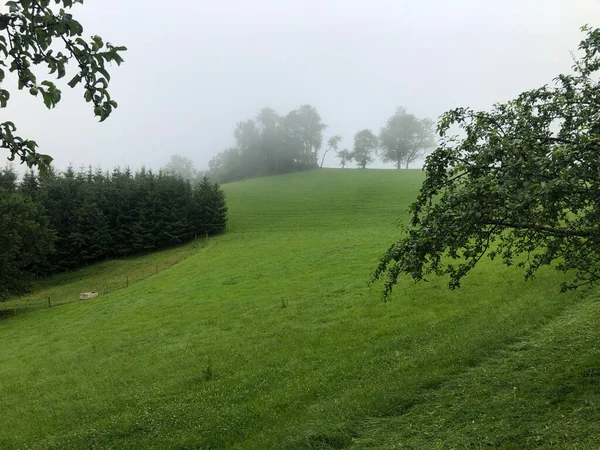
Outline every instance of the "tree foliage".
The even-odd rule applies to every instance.
[[[162,169],[163,172],[172,174],[180,177],[187,181],[194,183],[196,182],[199,174],[197,170],[195,169],[193,161],[190,159],[178,154],[171,154],[169,161]]]
[[[291,111],[285,118],[285,122],[286,130],[292,141],[297,143],[299,151],[298,158],[306,164],[313,167],[317,167],[318,161],[318,153],[321,149],[324,130],[328,127],[322,121],[315,107],[308,105],[303,105],[296,110]]]
[[[32,277],[37,273],[46,269],[48,264],[48,257],[52,251],[55,236],[48,226],[48,219],[45,209],[26,196],[16,192],[16,185],[5,183],[0,188],[0,261],[0,299],[9,294],[20,293],[28,288]],[[11,171],[6,170],[1,174],[5,175]]]
[[[191,222],[196,234],[209,235],[217,234],[224,231],[227,223],[227,210],[225,195],[218,183],[211,183],[205,176],[202,181],[195,187],[193,194],[193,202]]]
[[[364,129],[354,134],[354,146],[351,155],[351,159],[354,160],[359,168],[365,169],[367,165],[373,162],[375,153],[377,151],[379,143],[377,137],[368,129]]]
[[[263,108],[255,118],[238,123],[234,131],[236,146],[220,153],[209,162],[209,176],[221,182],[227,182],[255,176],[262,176],[286,173],[318,167],[318,156],[322,145],[323,133],[326,127],[316,109],[309,105],[303,105],[282,117],[271,108]]]
[[[435,144],[434,138],[433,123],[430,119],[419,119],[412,114],[409,114],[404,108],[400,107],[380,131],[379,140],[382,152],[381,156],[384,162],[393,162],[399,170],[403,163],[407,169],[409,164],[424,156],[425,152],[432,149]]]
[[[127,170],[116,169],[110,175],[99,170],[75,171],[70,167],[61,174],[50,173],[42,176],[39,182],[39,201],[49,213],[51,227],[57,234],[56,249],[51,259],[53,270],[66,270],[106,258],[121,257],[163,248],[185,242],[193,237],[194,231],[190,220],[192,193],[190,183],[178,176],[162,172],[158,174],[142,169],[134,174]]]
[[[351,152],[347,149],[343,149],[335,153],[340,161],[341,168],[344,169],[347,163],[348,163],[352,160],[352,156]]]
[[[98,36],[93,36],[89,42],[83,39],[83,27],[69,11],[75,3],[83,3],[83,0],[18,0],[7,2],[8,12],[0,14],[0,108],[5,108],[10,98],[10,92],[2,87],[5,82],[5,69],[16,74],[19,90],[27,89],[31,95],[41,97],[47,108],[52,108],[61,100],[61,92],[51,80],[39,81],[35,73],[35,66],[44,66],[59,79],[66,75],[69,62],[73,61],[77,71],[67,84],[72,88],[79,84],[83,84],[85,101],[93,104],[94,114],[103,122],[118,105],[111,97],[108,91],[110,77],[106,65],[113,62],[120,65],[123,61],[121,54],[127,48],[106,43]],[[49,156],[36,152],[37,142],[14,135],[16,128],[13,122],[6,121],[0,124],[0,147],[6,148],[10,153],[9,160],[19,159],[30,167],[35,165],[44,170],[53,159]]]
[[[323,153],[320,165],[321,169],[323,166],[325,157],[329,151],[334,150],[337,154],[339,144],[342,140],[342,139],[340,135],[333,135],[335,136],[330,137],[327,144],[327,147],[324,153]]]
[[[51,168],[41,177],[29,172],[18,184],[11,169],[0,170],[0,245],[0,295],[22,291],[33,274],[45,274],[72,269],[108,258],[123,257],[173,246],[192,239],[197,235],[216,234],[224,231],[227,219],[227,208],[224,194],[218,185],[207,180],[193,191],[189,182],[176,175],[164,172],[156,173],[143,169],[133,173],[128,169],[115,169],[111,174],[92,169],[75,171],[71,167],[59,174]]]
[[[531,278],[540,267],[553,264],[557,270],[572,273],[572,279],[561,284],[563,290],[599,281],[600,275],[600,99],[600,30],[584,27],[585,37],[579,47],[581,55],[575,62],[572,74],[558,76],[552,84],[525,92],[512,101],[497,105],[489,112],[458,108],[444,114],[438,125],[441,144],[425,161],[426,178],[417,200],[410,207],[412,218],[400,239],[388,249],[374,273],[374,280],[387,275],[384,294],[388,295],[400,276],[406,275],[417,281],[423,280],[430,274],[449,275],[451,288],[459,287],[461,280],[486,253],[491,258],[499,258],[507,265],[515,264],[524,269],[526,278]],[[460,136],[453,132],[454,128],[460,129]]]

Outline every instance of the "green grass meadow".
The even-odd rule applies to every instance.
[[[398,235],[398,219],[402,220],[424,177],[419,170],[321,170],[224,184],[230,210],[229,231],[206,241],[126,261],[110,261],[39,282],[30,297],[43,300],[49,293],[60,302],[83,290],[101,290],[102,279],[120,279],[126,271],[159,272],[95,299],[8,315],[0,321],[0,449],[203,449],[600,448],[600,306],[597,288],[559,294],[561,275],[547,269],[527,283],[521,271],[485,259],[456,291],[448,291],[445,278],[417,285],[404,279],[387,303],[381,300],[382,285],[366,285],[379,257]]]

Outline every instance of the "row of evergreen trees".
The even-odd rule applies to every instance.
[[[10,168],[0,171],[0,208],[3,214],[0,218],[0,230],[7,229],[2,238],[3,251],[14,256],[4,262],[20,267],[20,274],[14,274],[19,282],[10,282],[0,275],[0,294],[20,290],[29,276],[71,269],[106,258],[121,257],[177,245],[195,237],[220,233],[225,229],[227,210],[224,193],[218,184],[210,182],[205,178],[193,188],[189,182],[176,175],[161,172],[157,174],[143,169],[134,173],[129,170],[116,169],[110,174],[99,170],[77,171],[70,168],[61,173],[51,171],[41,177],[29,172],[19,184]],[[16,222],[15,215],[20,216],[23,222],[33,221],[42,232],[36,234]],[[38,245],[36,251],[27,251],[26,246]],[[5,268],[0,260],[0,272]],[[35,258],[26,259],[35,252]],[[12,216],[3,213],[12,211]],[[20,214],[17,204],[22,206]]]

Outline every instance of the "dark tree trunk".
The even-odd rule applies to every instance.
[[[329,152],[330,148],[328,148],[324,153],[321,161],[320,168],[324,167],[323,166],[325,157],[328,152]]]

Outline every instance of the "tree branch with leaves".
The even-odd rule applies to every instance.
[[[329,151],[333,149],[337,154],[339,143],[340,143],[342,139],[340,135],[335,135],[329,138],[327,147],[324,153],[323,153],[320,165],[321,169],[322,168],[324,163],[324,160]]]
[[[98,36],[93,36],[89,42],[83,39],[83,27],[69,12],[75,3],[83,3],[83,0],[21,0],[6,2],[7,12],[0,12],[0,108],[5,108],[10,98],[10,91],[4,88],[6,74],[5,70],[16,74],[18,90],[27,89],[32,96],[41,96],[46,107],[52,109],[61,99],[61,92],[51,80],[39,81],[34,71],[35,66],[45,67],[60,80],[65,76],[70,62],[77,67],[77,72],[67,84],[72,88],[82,83],[86,102],[92,103],[95,116],[104,121],[117,106],[117,102],[112,99],[108,91],[110,76],[106,66],[113,62],[119,65],[124,61],[121,54],[127,48],[106,43]],[[0,147],[7,149],[10,154],[8,159],[12,161],[18,158],[29,167],[37,166],[42,170],[46,169],[52,160],[50,156],[37,153],[37,142],[14,135],[17,127],[10,121],[0,122]]]
[[[426,160],[424,169],[426,177],[417,199],[410,207],[411,220],[400,237],[383,256],[373,275],[373,281],[386,277],[384,297],[388,296],[400,277],[407,276],[416,282],[425,280],[429,274],[450,276],[449,288],[456,288],[484,255],[500,259],[507,265],[515,264],[525,270],[525,278],[530,279],[541,266],[553,265],[557,270],[573,274],[562,285],[562,291],[600,281],[600,137],[600,30],[584,27],[585,37],[579,47],[582,56],[576,60],[572,75],[559,75],[552,84],[525,92],[512,101],[496,105],[490,112],[459,108],[444,113],[437,126],[441,144]]]

